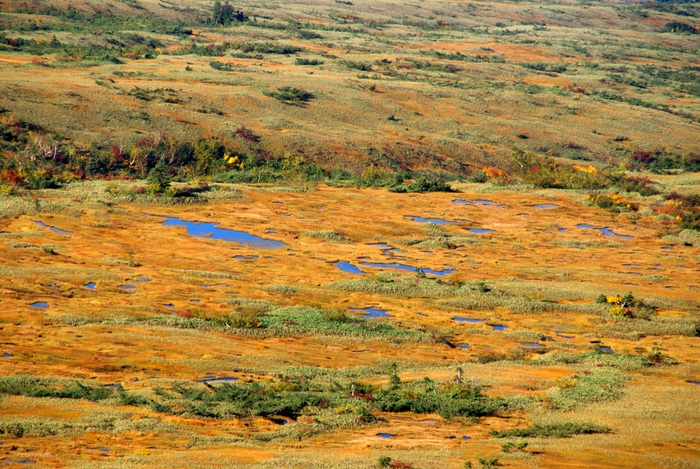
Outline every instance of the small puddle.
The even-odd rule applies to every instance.
[[[495,230],[479,228],[473,228],[468,230],[471,231],[469,232],[476,234],[486,234],[495,232]]]
[[[49,307],[49,303],[45,302],[35,302],[29,305],[31,307],[35,309],[48,309]]]
[[[478,319],[474,318],[462,317],[455,317],[451,320],[458,322],[477,323],[483,322],[483,320]]]
[[[580,223],[575,227],[584,230],[596,230],[600,231],[602,235],[610,238],[623,239],[634,239],[634,236],[624,235],[620,235],[616,233],[608,227],[603,228],[599,228],[595,226],[584,223]]]
[[[4,353],[2,357],[5,358],[10,358],[14,355],[8,353]]]
[[[612,354],[614,353],[613,349],[611,347],[607,346],[601,346],[599,347],[598,347],[597,351],[601,353]]]
[[[206,379],[202,381],[206,384],[213,384],[228,383],[235,382],[239,380],[238,378],[230,377],[221,377],[223,378]]]
[[[95,290],[96,286],[96,283],[94,282],[90,282],[86,284],[85,287],[90,290]]]
[[[392,438],[397,435],[387,433],[377,433],[376,436],[380,438],[388,439]]]
[[[361,311],[366,313],[361,316],[367,318],[393,318],[396,316],[388,315],[387,312],[389,310],[383,310],[378,308],[372,307],[368,307],[366,308],[349,308],[349,311]]]
[[[188,235],[203,238],[214,239],[237,243],[255,248],[264,249],[270,249],[284,247],[287,245],[281,241],[271,240],[256,236],[246,232],[220,228],[218,223],[195,222],[185,221],[178,218],[170,217],[163,217],[167,220],[161,224],[167,227],[171,227],[186,226]]]
[[[201,300],[197,299],[191,299],[190,302],[194,304],[200,304],[201,302]]]
[[[402,270],[412,272],[416,272],[421,271],[425,274],[440,276],[448,275],[456,272],[456,269],[450,269],[436,270],[425,268],[418,268],[408,265],[396,263],[373,263],[363,262],[359,265],[366,267],[378,268],[383,269],[389,269]]]
[[[172,309],[174,308],[174,304],[170,303],[171,304],[163,304],[164,307],[168,309]]]
[[[370,243],[366,245],[372,247],[377,247],[385,249],[388,249],[392,247],[386,243]]]
[[[3,457],[5,458],[0,459],[0,465],[4,465],[2,466],[14,464],[21,465],[35,465],[36,461],[26,458],[17,458]]]
[[[557,232],[558,231],[560,233],[562,233],[566,231],[566,228],[558,228]]]
[[[73,234],[73,233],[68,231],[62,230],[53,226],[47,225],[40,221],[35,221],[35,225],[36,224],[42,227],[47,228],[51,231],[60,234],[67,236],[69,236]]]
[[[495,202],[490,200],[482,199],[465,200],[463,199],[455,199],[451,202],[454,204],[463,205],[469,205],[486,206],[496,208],[505,208],[505,204],[498,204]]]
[[[689,380],[687,381],[686,382],[692,385],[700,386],[700,381]]]
[[[354,265],[348,262],[342,261],[338,261],[333,264],[340,270],[347,273],[355,274],[360,275],[364,275],[364,272]]]
[[[258,259],[260,257],[257,255],[252,255],[248,256],[242,255],[237,255],[233,257],[234,260],[249,261],[253,261]]]
[[[661,249],[663,251],[673,251],[673,247],[671,246],[662,246]]]
[[[526,343],[521,343],[522,346],[529,348],[543,348],[544,346],[544,345],[534,342],[524,342]]]
[[[136,287],[133,285],[123,285],[116,287],[121,290],[126,291],[132,292],[135,291]]]
[[[417,216],[409,216],[406,218],[408,218],[415,222],[422,223],[432,223],[440,225],[445,225],[456,224],[456,222],[449,221],[439,218],[425,218]]]
[[[493,326],[492,326],[494,331],[503,331],[509,328],[509,326],[503,325],[495,325]]]
[[[470,441],[471,439],[471,437],[467,436],[463,436],[462,439],[464,441]]]
[[[555,209],[560,207],[559,205],[553,204],[544,204],[540,205],[537,205],[532,208],[543,210],[550,210]]]
[[[632,240],[634,236],[626,235],[621,235],[614,233],[611,229],[607,228],[603,228],[599,230],[604,236],[611,237],[619,239]]]
[[[456,346],[462,349],[469,349],[472,347],[468,344],[459,344]]]
[[[273,417],[269,417],[268,420],[269,420],[273,423],[279,425],[286,425],[289,423],[286,419]]]

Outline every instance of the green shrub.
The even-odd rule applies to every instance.
[[[324,64],[326,62],[315,59],[296,58],[295,63],[297,65],[301,65],[316,66]]]
[[[265,95],[286,103],[289,104],[301,104],[306,103],[316,98],[314,94],[305,90],[288,86],[278,88],[276,92],[267,90],[263,92]]]
[[[235,69],[234,68],[233,64],[220,62],[221,61],[212,61],[208,64],[213,68],[220,71],[232,71]]]

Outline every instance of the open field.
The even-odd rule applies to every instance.
[[[0,421],[7,462],[26,458],[44,467],[375,467],[380,455],[425,468],[461,468],[469,460],[498,458],[502,467],[699,467],[699,397],[696,382],[700,377],[697,329],[700,322],[698,248],[661,240],[655,218],[639,219],[632,225],[626,217],[582,205],[566,191],[542,191],[532,194],[503,189],[483,195],[488,186],[463,184],[461,193],[395,194],[384,191],[321,187],[305,193],[241,186],[228,199],[192,206],[104,202],[106,183],[82,183],[66,190],[34,192],[41,206],[53,209],[2,221],[2,351],[0,374],[26,376],[23,381],[1,382]],[[458,366],[464,386],[480,391],[498,410],[451,415],[449,410],[402,412],[377,409],[387,399],[409,398],[426,376],[439,393],[453,389]],[[298,389],[316,390],[322,401],[296,408],[291,403],[243,409],[212,398],[218,387],[238,388],[260,385],[283,396]],[[559,438],[495,438],[489,432],[525,427],[530,423],[588,423],[609,428],[607,433]],[[210,227],[211,238],[189,235],[185,226],[164,226],[167,217],[214,224],[285,244],[269,249],[216,239],[219,232]],[[596,303],[598,295],[624,295],[629,291],[637,301],[630,318],[613,313],[615,305]],[[444,276],[368,266],[377,263],[402,264],[434,271]],[[366,306],[388,311],[389,319],[361,319]],[[580,224],[609,228],[622,238],[605,236],[597,230],[576,228]],[[397,394],[381,394],[391,388],[392,362],[400,382]],[[522,450],[501,451],[507,441],[530,443]],[[409,217],[441,219],[455,224],[418,223]],[[375,393],[372,401],[352,397],[352,382],[359,393]],[[362,273],[345,272],[334,263],[341,261],[359,268]],[[69,397],[77,381],[93,391]],[[237,378],[231,383],[205,383],[216,378]],[[490,200],[497,205],[452,202]],[[31,308],[35,302],[47,302],[48,309]],[[473,318],[481,322],[456,322],[455,317]],[[494,232],[478,235],[469,230],[484,228]],[[390,440],[375,436],[384,432],[394,435]],[[46,394],[64,388],[64,395]]]
[[[559,1],[317,0],[218,3],[200,0],[123,0],[0,1],[0,467],[313,469],[700,468],[700,3]]]

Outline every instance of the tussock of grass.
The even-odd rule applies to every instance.
[[[541,341],[546,339],[545,335],[541,333],[536,331],[531,331],[524,330],[520,331],[516,331],[508,332],[505,334],[507,338],[518,340]]]
[[[245,298],[229,298],[221,300],[225,303],[248,310],[259,312],[268,312],[279,308],[280,306],[274,303],[262,300],[257,300]]]
[[[7,232],[0,232],[0,239],[20,239],[29,237],[34,238],[42,238],[46,236],[45,232],[33,231],[28,231],[24,232],[13,233]]]
[[[141,265],[140,263],[129,259],[109,258],[103,258],[101,261],[108,265],[124,266],[129,267],[140,267]]]
[[[55,322],[77,326],[96,324],[115,326],[135,325],[158,327],[168,327],[220,332],[257,338],[272,337],[295,337],[308,335],[350,337],[356,341],[378,340],[394,343],[433,343],[433,337],[423,330],[401,328],[384,321],[371,320],[340,312],[302,306],[281,308],[259,316],[255,311],[249,312],[236,312],[229,315],[221,315],[217,316],[193,315],[189,317],[173,316],[150,316],[146,317],[116,316],[101,318],[70,315],[61,316],[54,318]]]
[[[350,243],[353,241],[351,239],[345,236],[338,233],[334,230],[323,230],[321,231],[307,231],[303,233],[303,236],[309,237],[326,241],[337,243]]]
[[[662,238],[666,241],[676,244],[689,244],[696,247],[700,247],[700,232],[692,230],[687,229],[682,231],[677,235],[669,235]]]
[[[263,289],[269,292],[282,294],[289,296],[295,295],[301,292],[301,288],[295,286],[289,285],[276,285],[266,285]]]
[[[190,270],[170,269],[171,272],[185,275],[189,276],[209,278],[234,279],[239,278],[230,273],[226,272],[205,271],[199,270]]]
[[[97,269],[58,267],[26,268],[22,267],[6,266],[0,266],[0,277],[6,276],[9,278],[41,278],[47,282],[58,281],[72,282],[76,280],[82,281],[111,280],[119,278],[118,276],[108,271]]]
[[[560,424],[533,424],[523,429],[512,429],[500,431],[496,430],[491,430],[491,435],[498,438],[506,438],[510,437],[521,438],[567,438],[576,435],[580,435],[602,433],[606,433],[610,431],[610,427],[589,423],[564,423]]]
[[[39,249],[39,246],[35,244],[24,242],[6,242],[5,245],[6,246],[10,248],[17,249]]]
[[[574,249],[599,248],[612,248],[621,247],[624,245],[622,243],[609,241],[610,242],[594,242],[590,241],[570,240],[565,241],[556,241],[552,243],[554,245],[568,247]]]
[[[653,336],[674,335],[690,337],[695,337],[700,335],[700,323],[697,319],[691,318],[681,318],[651,317],[649,320],[613,317],[609,317],[615,323],[611,325],[604,325],[599,328],[605,335],[614,337],[621,336],[628,338],[638,339],[647,336]]]

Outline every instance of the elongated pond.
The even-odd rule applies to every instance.
[[[237,243],[251,247],[261,249],[271,249],[285,247],[285,243],[278,241],[264,238],[242,231],[220,228],[218,223],[195,222],[187,221],[173,217],[165,217],[166,221],[162,223],[163,226],[170,227],[186,226],[188,235],[203,238],[214,239]]]

